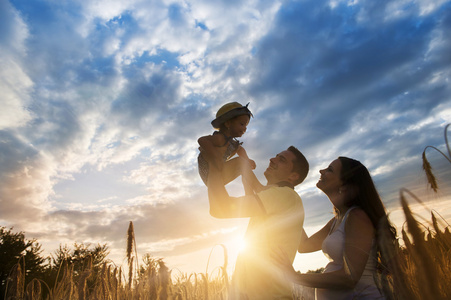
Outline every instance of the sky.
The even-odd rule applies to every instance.
[[[422,206],[411,196],[406,196],[417,215],[428,221],[432,209],[451,221],[451,163],[432,147],[425,151],[439,182],[439,192],[435,194],[428,187],[422,168],[421,154],[428,144],[448,155],[444,135],[445,126],[451,122],[451,1],[440,0],[346,1],[301,0],[297,1],[251,0],[126,0],[0,0],[0,225],[24,232],[27,239],[37,239],[47,256],[61,246],[75,243],[108,244],[110,251],[109,257],[117,266],[125,265],[126,233],[130,220],[134,225],[138,255],[150,254],[165,261],[174,273],[212,272],[224,263],[223,245],[227,247],[230,273],[247,225],[248,219],[215,219],[209,215],[207,191],[197,172],[198,137],[213,133],[210,123],[223,103],[235,101],[248,105],[254,116],[241,140],[248,155],[257,162],[256,175],[265,184],[263,173],[271,157],[291,145],[298,147],[310,161],[310,171],[306,181],[296,188],[304,203],[306,232],[311,235],[332,217],[332,206],[326,196],[316,188],[319,172],[338,156],[347,156],[361,161],[369,170],[393,221],[400,231],[404,226],[399,202],[401,189],[407,189],[422,199]],[[312,254],[297,254],[294,266],[300,271],[315,270],[328,262],[320,252]],[[239,180],[226,186],[231,195],[239,196],[242,191]]]

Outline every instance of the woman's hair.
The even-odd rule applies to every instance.
[[[367,168],[363,164],[356,160],[345,157],[338,157],[342,165],[340,178],[344,185],[348,185],[357,188],[356,196],[347,203],[347,206],[357,206],[364,210],[369,217],[375,228],[377,228],[380,219],[386,215],[385,208],[382,202]]]
[[[344,185],[349,185],[357,189],[356,196],[347,203],[347,206],[358,206],[367,214],[376,230],[376,238],[378,246],[376,255],[378,260],[379,268],[381,263],[385,269],[386,265],[386,259],[381,251],[381,243],[391,243],[396,244],[396,230],[388,219],[385,208],[377,191],[373,181],[366,167],[358,161],[347,157],[339,157],[342,167],[340,176]]]

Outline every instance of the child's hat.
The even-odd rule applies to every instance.
[[[216,119],[214,119],[211,123],[214,128],[220,128],[221,124],[222,124],[228,120],[229,120],[238,116],[245,115],[249,115],[249,117],[253,117],[253,116],[251,112],[248,108],[249,103],[244,106],[237,102],[232,102],[224,105],[219,109],[216,115]]]

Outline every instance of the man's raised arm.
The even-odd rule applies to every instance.
[[[264,212],[254,195],[239,197],[230,197],[224,185],[221,173],[215,167],[211,167],[209,172],[208,181],[208,193],[210,208],[210,213],[213,217],[220,218],[230,218],[249,217],[263,214]]]

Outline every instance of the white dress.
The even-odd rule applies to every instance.
[[[354,289],[349,290],[331,289],[321,289],[317,288],[315,296],[317,300],[330,300],[365,299],[385,299],[377,287],[373,277],[376,270],[376,264],[374,252],[376,251],[376,244],[373,239],[373,246],[363,273],[359,281],[356,285]],[[338,270],[343,268],[343,255],[345,243],[345,221],[350,211],[356,207],[351,207],[346,213],[341,223],[338,228],[327,236],[322,245],[322,251],[330,261],[325,268],[324,273]]]

